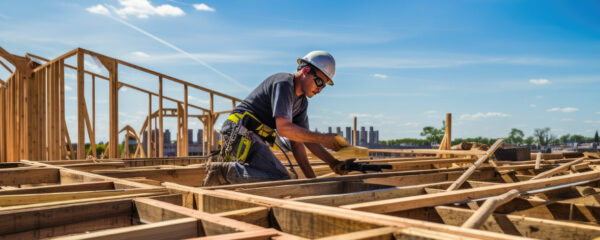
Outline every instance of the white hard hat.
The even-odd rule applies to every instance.
[[[328,85],[334,85],[332,79],[335,73],[335,61],[332,55],[325,51],[312,51],[303,57],[297,59],[298,65],[302,62],[306,62],[315,67],[323,73],[325,74],[328,79]]]

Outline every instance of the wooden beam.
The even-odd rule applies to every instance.
[[[541,151],[539,152],[538,153],[536,157],[535,164],[535,169],[540,169],[541,159],[542,159],[542,155]]]
[[[215,199],[216,203],[229,200],[261,205],[272,208],[276,220],[283,232],[310,238],[329,236],[387,226],[404,228],[411,226],[460,235],[461,236],[488,239],[523,239],[517,237],[471,229],[466,229],[440,224],[384,215],[350,210],[339,208],[272,198],[258,196],[226,190],[208,190],[197,188],[193,188],[170,183],[164,183],[163,185],[170,189],[178,191],[184,191],[200,195],[204,197],[211,197]],[[314,230],[318,228],[318,233]]]
[[[161,209],[158,216],[140,216],[141,218],[152,219],[162,218],[166,212],[169,212],[175,216],[183,216],[192,218],[198,221],[198,233],[209,236],[214,235],[237,232],[257,230],[264,230],[264,228],[235,220],[222,217],[181,206],[179,206],[168,203],[147,198],[139,198],[134,200],[136,207],[153,208]],[[142,214],[146,213],[148,214],[157,213],[152,211],[140,212],[138,210],[138,214]]]
[[[447,191],[451,191],[459,188],[481,164],[494,154],[495,151],[502,145],[503,141],[503,139],[499,139],[487,150],[486,155],[482,156],[468,168],[463,175],[456,180],[453,184],[448,187]]]
[[[143,239],[147,240],[164,239],[178,239],[195,237],[199,236],[196,226],[196,219],[190,218],[181,218],[183,219],[178,219],[161,222],[114,229],[99,231],[96,232],[56,238],[54,239],[67,240],[105,240],[114,240]]]
[[[464,156],[477,155],[483,155],[487,153],[485,151],[477,150],[448,150],[426,149],[369,149],[370,154],[371,153],[393,153],[416,154],[448,154]]]
[[[84,116],[85,102],[84,73],[84,55],[83,51],[77,51],[77,116],[78,122],[77,126],[78,130],[77,139],[78,139],[77,146],[77,159],[85,159],[85,122]],[[53,160],[59,160],[57,159],[50,159]]]
[[[533,180],[545,178],[550,177],[563,171],[569,169],[570,166],[581,163],[586,158],[584,157],[578,159],[571,161],[571,162],[560,165],[560,166],[553,169],[539,174],[531,179],[530,180],[530,181]]]
[[[364,211],[379,213],[388,213],[417,208],[441,205],[446,204],[499,195],[504,193],[508,190],[512,189],[516,189],[520,192],[572,183],[589,180],[600,180],[600,172],[585,172],[587,173],[574,174],[546,179],[533,180],[524,182],[510,183],[503,184],[472,189],[467,189],[444,192],[432,194],[395,199],[376,201],[364,203],[340,206],[343,208]]]
[[[493,214],[493,217],[487,218],[482,227],[488,231],[502,233],[502,228],[496,219],[505,218],[509,219],[509,224],[512,224],[522,236],[525,236],[538,239],[592,239],[600,235],[600,227],[584,224],[533,218],[513,215]],[[470,216],[475,212],[473,210],[442,206],[434,207],[445,224],[454,225],[461,225]]]
[[[109,157],[115,159],[113,158],[118,158],[119,154],[118,127],[118,87],[119,83],[118,78],[118,62],[114,61],[110,63],[108,68],[110,76],[109,85],[109,147]]]
[[[472,228],[477,229],[481,227],[481,226],[494,211],[497,208],[505,203],[510,201],[520,195],[517,190],[514,189],[509,191],[504,194],[486,200],[480,208],[470,217],[469,217],[465,223],[463,223],[461,227],[468,228]]]
[[[159,150],[159,157],[164,157],[164,135],[163,130],[164,132],[163,123],[163,81],[162,77],[159,77],[159,108],[158,112],[159,116],[159,140],[158,138],[159,144],[158,142]]]
[[[30,184],[51,183],[55,184],[60,183],[59,175],[59,171],[57,169],[39,168],[35,168],[25,167],[23,168],[12,169],[10,168],[4,169],[0,169],[0,186],[17,186],[25,184]]]

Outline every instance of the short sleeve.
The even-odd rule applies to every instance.
[[[279,117],[283,117],[292,121],[293,111],[293,101],[295,96],[293,91],[294,89],[290,83],[286,82],[280,82],[273,85],[273,92],[271,102],[272,110],[273,114],[273,118]]]

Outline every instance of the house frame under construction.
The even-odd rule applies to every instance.
[[[117,150],[119,128],[117,114],[110,117],[110,144],[108,158],[86,159],[85,149],[73,149],[65,127],[64,114],[64,78],[65,58],[77,56],[78,67],[83,54],[97,57],[111,74],[104,79],[109,81],[111,113],[117,113],[118,87],[128,87],[181,105],[177,112],[179,123],[185,127],[188,108],[199,108],[205,113],[197,116],[212,130],[215,118],[229,110],[214,110],[212,95],[231,100],[233,108],[239,99],[226,95],[83,49],[76,49],[49,61],[30,54],[22,58],[1,50],[0,55],[13,66],[11,78],[1,81],[0,121],[3,126],[0,130],[0,239],[34,239],[47,238],[70,239],[530,239],[593,239],[600,236],[600,175],[598,153],[533,154],[528,161],[505,161],[494,158],[494,152],[504,145],[500,139],[486,150],[450,150],[451,130],[451,116],[447,116],[445,137],[439,149],[370,149],[368,154],[334,152],[335,157],[344,158],[353,155],[361,162],[390,164],[393,168],[379,173],[353,173],[339,177],[325,164],[310,156],[310,162],[318,178],[307,179],[300,174],[299,179],[208,187],[199,187],[206,173],[207,156],[186,156],[187,131],[179,131],[177,140],[182,142],[178,157],[166,158],[141,152],[127,155],[135,158],[121,158]],[[166,80],[179,82],[185,89],[192,87],[211,93],[210,107],[193,106],[185,99],[168,99],[159,92],[155,93],[118,81],[117,68],[121,64],[156,75],[159,83]],[[85,130],[93,143],[94,122],[87,111],[82,89],[78,103],[78,142],[85,142]],[[152,128],[153,119],[164,117],[162,106],[156,112],[149,108],[146,126],[139,130],[122,128],[133,136]],[[80,74],[93,74],[77,68],[79,94]],[[154,141],[147,149],[161,146]],[[30,62],[34,58],[41,60],[42,64]],[[204,131],[207,141],[212,131]],[[159,119],[156,128],[163,129]]]

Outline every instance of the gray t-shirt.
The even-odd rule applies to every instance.
[[[277,73],[267,78],[244,99],[233,111],[235,113],[243,113],[245,110],[257,117],[260,121],[273,129],[276,129],[275,117],[283,117],[304,128],[309,129],[309,123],[307,113],[308,102],[305,95],[296,96],[294,86],[293,75],[289,73]]]

